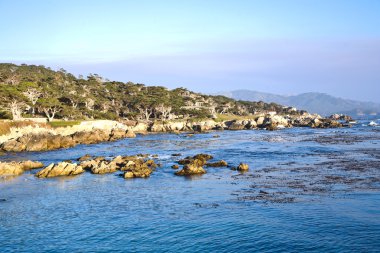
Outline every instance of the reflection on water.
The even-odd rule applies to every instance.
[[[1,160],[39,160],[47,164],[64,160],[74,160],[87,153],[98,156],[113,157],[118,155],[159,154],[158,162],[164,164],[147,179],[123,180],[118,174],[94,175],[87,173],[78,176],[47,179],[36,179],[33,170],[18,177],[0,181],[0,252],[102,252],[115,251],[162,252],[253,252],[289,252],[296,251],[333,252],[375,252],[380,250],[380,133],[376,128],[364,127],[360,124],[350,129],[288,129],[276,132],[258,131],[233,131],[218,132],[219,138],[213,138],[215,133],[201,134],[190,137],[184,135],[157,134],[94,145],[81,145],[71,149],[47,152],[11,154],[2,155]],[[247,173],[241,174],[228,168],[207,168],[208,174],[192,178],[176,177],[171,167],[177,159],[203,152],[214,155],[216,161],[222,159],[235,166],[241,162],[249,163],[251,170]],[[181,153],[182,157],[172,157],[172,153]]]

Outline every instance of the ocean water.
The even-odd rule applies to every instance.
[[[111,158],[118,155],[158,154],[157,162],[163,164],[149,178],[126,180],[120,177],[118,173],[103,175],[82,174],[78,176],[47,179],[40,179],[33,177],[37,170],[27,172],[22,176],[0,180],[0,252],[306,252],[380,252],[380,128],[364,126],[368,123],[364,121],[352,128],[328,129],[295,128],[272,132],[255,130],[215,132],[195,135],[190,137],[185,134],[157,134],[93,145],[81,145],[70,149],[47,152],[8,154],[1,156],[0,160],[38,160],[47,164],[67,160],[74,160],[86,154]],[[177,177],[171,167],[180,157],[172,157],[172,153],[181,153],[183,157],[200,153],[212,154],[215,161],[223,159],[234,167],[241,162],[249,163],[250,171],[243,174],[228,168],[207,168],[207,174],[193,177]]]

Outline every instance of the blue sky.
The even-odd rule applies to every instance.
[[[0,62],[42,64],[56,68],[62,67],[76,74],[98,73],[110,79],[144,83],[150,85],[162,85],[172,88],[180,86],[203,92],[211,92],[238,89],[249,89],[282,94],[294,94],[313,91],[324,92],[341,97],[380,102],[380,0],[312,0],[190,1],[90,1],[48,0],[42,1],[0,0]]]

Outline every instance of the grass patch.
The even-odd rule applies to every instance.
[[[71,126],[78,125],[82,122],[80,121],[51,121],[53,122],[48,122],[47,124],[54,128],[63,127],[67,127]]]

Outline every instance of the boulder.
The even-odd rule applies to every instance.
[[[258,126],[262,126],[264,123],[265,119],[266,118],[262,116],[260,117],[256,120],[257,127]]]
[[[105,161],[101,161],[97,166],[93,166],[91,169],[91,173],[96,174],[103,174],[116,172],[117,168],[115,165],[108,163]]]
[[[340,114],[334,114],[330,116],[329,115],[329,119],[335,120],[348,121],[352,121],[352,117],[348,115]]]
[[[61,176],[71,176],[80,174],[84,172],[84,169],[80,166],[79,166],[75,163],[71,163],[61,162],[57,164],[53,163],[41,170],[36,174],[36,177],[41,178],[47,178]]]
[[[228,127],[227,129],[230,130],[241,130],[245,129],[245,125],[242,121],[238,121],[236,120],[234,121],[228,122],[226,123]]]
[[[8,152],[18,152],[25,151],[26,147],[25,143],[22,143],[14,139],[13,139],[6,142],[1,145],[1,149]]]
[[[190,164],[192,163],[198,166],[204,166],[208,160],[213,159],[213,156],[208,154],[198,154],[192,157],[187,157],[178,161],[179,164],[184,165]]]
[[[152,172],[152,170],[150,168],[146,167],[145,168],[141,168],[137,170],[138,169],[131,169],[124,172],[124,177],[125,179],[134,178],[144,178],[149,177]]]
[[[80,164],[81,167],[85,170],[90,170],[90,171],[94,168],[98,167],[98,166],[101,161],[97,160],[85,160],[87,161],[82,161]]]
[[[184,176],[199,175],[204,174],[207,172],[202,168],[204,167],[199,166],[195,163],[191,163],[191,164],[184,165],[183,169],[179,171],[175,172],[175,175],[180,176]]]
[[[124,178],[142,178],[149,177],[150,175],[157,166],[153,160],[149,160],[145,161],[141,158],[138,158],[134,160],[129,160],[120,170],[125,171],[124,176]]]
[[[150,177],[148,176],[154,171],[145,164],[137,165],[136,167],[136,164],[125,170],[124,174],[124,178],[141,178]]]
[[[285,127],[289,126],[289,120],[286,118],[280,115],[274,115],[270,117],[269,118],[269,122],[273,124],[287,126]]]
[[[249,168],[248,164],[240,163],[238,167],[237,168],[238,171],[248,171],[249,169]]]
[[[179,169],[179,166],[177,165],[172,165],[171,168],[174,169]]]

